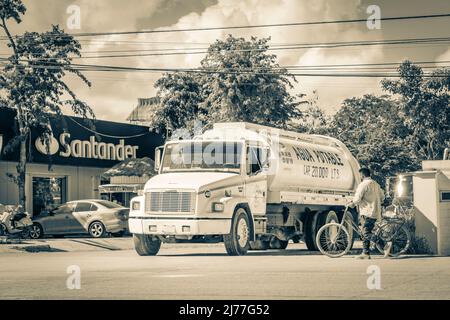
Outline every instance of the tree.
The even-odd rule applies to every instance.
[[[382,186],[387,177],[402,172],[415,170],[419,169],[419,162],[412,151],[412,138],[409,130],[399,112],[399,103],[387,96],[365,95],[361,98],[352,98],[344,100],[341,108],[334,116],[327,133],[343,141],[362,166],[369,167],[373,172],[375,178]]]
[[[52,129],[50,123],[51,117],[62,116],[62,106],[69,106],[74,113],[83,117],[94,116],[91,108],[77,97],[64,81],[64,75],[73,74],[90,87],[90,83],[72,64],[72,56],[80,56],[81,45],[73,37],[67,34],[57,26],[53,26],[51,30],[43,33],[27,32],[22,35],[14,36],[9,31],[8,22],[12,20],[19,24],[26,10],[21,0],[0,0],[0,26],[3,30],[8,40],[8,46],[12,51],[12,55],[6,60],[3,68],[0,72],[0,104],[15,110],[18,130],[17,136],[8,145],[5,152],[19,146],[20,154],[17,169],[17,176],[12,177],[19,187],[19,202],[23,207],[25,203],[25,184],[27,157],[27,142],[32,128],[38,128],[43,131],[41,138],[45,144],[48,152]],[[69,99],[64,99],[65,95]]]
[[[164,129],[172,129],[185,128],[192,129],[194,120],[201,120],[206,113],[199,106],[202,101],[201,96],[201,92],[200,79],[194,74],[183,72],[179,73],[166,73],[154,84],[158,91],[158,98],[159,102],[153,112],[152,122],[149,125],[155,128]]]
[[[406,126],[410,129],[414,143],[414,151],[417,157],[421,159],[437,159],[442,157],[443,149],[450,144],[450,69],[439,69],[433,72],[430,78],[425,77],[422,69],[418,66],[413,64],[409,61],[405,61],[398,67],[398,72],[400,76],[399,80],[384,79],[382,82],[383,89],[401,98],[400,111],[403,113]]]
[[[223,41],[218,40],[210,46],[198,70],[188,73],[184,72],[164,75],[156,82],[157,94],[161,102],[155,111],[155,125],[166,119],[173,129],[192,126],[193,120],[200,120],[208,124],[219,121],[246,121],[281,127],[287,127],[290,120],[300,115],[297,109],[300,102],[288,92],[295,78],[277,64],[275,55],[267,53],[269,38],[263,39],[252,38],[248,41],[243,38],[235,38],[230,35]]]
[[[300,102],[301,106],[307,106],[300,110],[299,108],[301,116],[296,119],[294,119],[290,125],[290,129],[300,132],[304,133],[315,134],[327,134],[328,130],[329,122],[331,121],[330,117],[326,115],[324,110],[318,105],[318,95],[316,90],[314,89],[312,97],[305,101]],[[306,95],[300,95],[299,99],[303,98]]]
[[[287,90],[293,87],[292,82],[296,78],[289,74],[287,70],[280,67],[276,60],[276,55],[267,53],[269,38],[258,39],[254,36],[248,41],[243,38],[236,38],[230,35],[224,41],[218,40],[210,46],[205,57],[201,62],[201,66],[205,73],[203,79],[203,108],[208,111],[208,117],[210,122],[223,121],[246,121],[281,127],[286,127],[291,118],[299,116],[297,108],[299,103]]]

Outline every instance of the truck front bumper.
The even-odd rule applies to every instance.
[[[231,219],[213,218],[191,218],[193,217],[185,218],[176,218],[172,217],[168,218],[160,217],[129,217],[129,229],[131,233],[138,234],[160,235],[183,236],[206,235],[211,235],[228,234],[230,231],[231,223]]]

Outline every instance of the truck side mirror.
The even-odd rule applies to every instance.
[[[157,173],[158,172],[161,165],[162,156],[163,152],[163,146],[158,146],[160,147],[155,148],[155,154],[154,169]]]

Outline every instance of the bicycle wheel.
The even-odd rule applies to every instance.
[[[392,247],[389,255],[392,257],[398,256],[407,252],[411,243],[411,236],[409,231],[406,226],[402,223],[386,223],[379,228],[375,234],[376,238],[381,240],[376,241],[376,247],[383,255],[384,251],[384,247],[387,242],[392,242]]]
[[[333,258],[340,257],[346,254],[351,249],[352,240],[346,228],[340,224],[336,223],[328,223],[320,228],[317,234],[316,239],[317,246],[320,252],[323,254]]]

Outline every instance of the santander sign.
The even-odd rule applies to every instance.
[[[100,142],[96,141],[95,136],[90,136],[88,140],[77,140],[79,139],[70,140],[70,133],[62,133],[59,137],[59,142],[55,137],[51,137],[50,142],[49,151],[48,153],[46,147],[39,138],[35,140],[35,148],[41,153],[47,155],[53,155],[59,152],[59,156],[68,158],[69,157],[107,160],[115,160],[122,161],[127,158],[136,158],[136,154],[139,146],[125,145],[124,139],[119,139],[119,144]],[[61,145],[63,150],[59,150]]]

